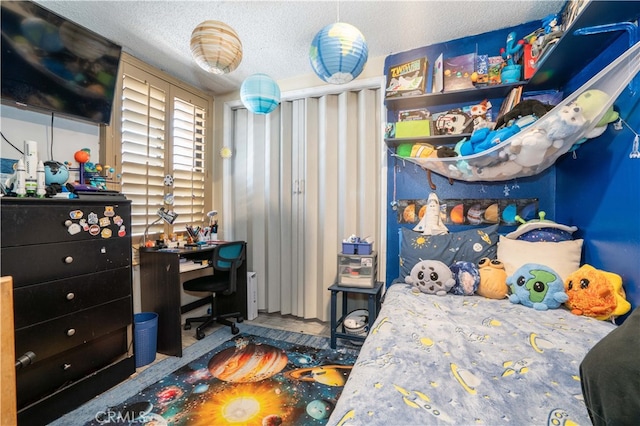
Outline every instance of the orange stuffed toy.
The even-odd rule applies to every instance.
[[[622,278],[616,274],[596,269],[586,264],[568,276],[565,281],[565,291],[569,298],[565,304],[573,314],[593,317],[600,320],[608,320],[627,313],[631,309],[631,305],[626,299],[626,295],[622,285]]]

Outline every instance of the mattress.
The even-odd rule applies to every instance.
[[[510,302],[473,296],[414,294],[409,285],[399,283],[388,287],[380,313],[373,325],[329,421],[328,425],[433,425],[437,424],[476,425],[494,425],[503,424],[534,425],[591,424],[581,393],[579,366],[586,353],[603,337],[615,328],[614,324],[572,314],[564,308],[541,311]]]

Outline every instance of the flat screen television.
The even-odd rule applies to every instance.
[[[4,104],[51,113],[95,123],[109,124],[122,47],[95,33],[50,11],[36,3],[25,1],[1,1],[1,96]]]

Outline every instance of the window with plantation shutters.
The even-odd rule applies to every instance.
[[[209,184],[206,159],[210,125],[208,112],[213,99],[202,95],[165,75],[130,57],[124,55],[122,64],[118,98],[119,108],[115,108],[111,127],[105,132],[106,158],[114,157],[120,176],[120,190],[132,203],[132,233],[135,242],[140,242],[145,231],[152,237],[162,233],[185,233],[186,224],[200,225],[206,219],[207,190]],[[173,225],[169,225],[160,220],[156,212],[162,207],[176,211],[179,215]],[[170,176],[173,183],[168,185],[165,176]]]

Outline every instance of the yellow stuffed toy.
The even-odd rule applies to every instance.
[[[494,299],[502,299],[506,298],[509,292],[508,287],[506,282],[507,276],[503,263],[498,260],[486,258],[482,258],[478,264],[478,269],[480,277],[480,282],[476,291],[477,294],[484,297]]]
[[[590,265],[586,264],[565,279],[565,291],[569,298],[565,304],[573,314],[593,317],[600,320],[608,320],[627,313],[631,309],[631,305],[626,299],[626,295],[622,285],[622,278],[617,274],[596,269]]]

